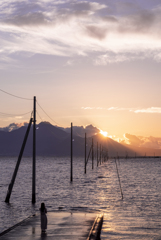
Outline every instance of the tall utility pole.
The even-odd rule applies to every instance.
[[[73,179],[73,131],[72,122],[71,125],[71,173],[70,180],[72,183]]]
[[[36,182],[36,98],[34,95],[33,108],[33,161],[32,176],[32,203],[34,204],[36,201],[36,193],[35,189],[37,188],[35,188]]]

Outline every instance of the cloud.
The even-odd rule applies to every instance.
[[[89,137],[90,137],[99,133],[100,132],[100,128],[99,130],[98,128],[93,126],[94,125],[86,125],[88,126],[83,127],[85,126],[73,126],[73,131],[74,135],[82,137],[86,136],[85,135],[86,132],[88,138]],[[71,132],[71,128],[60,128],[69,133]]]
[[[93,61],[94,65],[98,66],[101,65],[107,65],[109,63],[116,63],[128,61],[138,60],[138,59],[142,60],[146,58],[146,57],[149,58],[150,56],[149,52],[148,54],[143,52],[138,53],[130,52],[126,51],[128,52],[122,53],[107,52],[107,53],[96,57]],[[159,62],[161,57],[160,55],[156,55],[158,56],[155,56],[156,60],[157,61]]]
[[[108,107],[110,108],[102,107],[81,107],[81,109],[86,110],[100,110],[115,111],[134,111],[134,109],[130,108],[115,107]]]
[[[125,139],[124,142],[125,143],[127,143],[133,146],[142,147],[148,148],[161,149],[161,138],[150,136],[148,137],[138,136],[126,133],[127,134],[124,134]]]
[[[106,28],[102,28],[94,25],[91,25],[86,27],[86,31],[89,36],[93,38],[95,38],[99,40],[101,40],[105,38],[106,36],[107,30]]]
[[[128,144],[140,146],[140,143],[141,145],[144,141],[140,139],[134,135],[126,133],[124,136],[128,141],[130,143]]]
[[[106,5],[100,4],[95,2],[81,1],[80,2],[76,1],[55,1],[51,2],[47,1],[41,1],[29,2],[23,1],[19,2],[15,1],[11,1],[8,5],[1,4],[2,9],[4,14],[2,14],[3,18],[1,16],[0,20],[0,22],[12,25],[21,26],[41,26],[45,24],[46,25],[53,26],[54,24],[65,23],[69,21],[73,18],[86,17],[94,13],[94,12],[107,7]],[[7,6],[11,10],[7,11],[6,10]]]
[[[11,24],[18,26],[26,26],[24,25],[30,26],[31,24],[31,26],[47,24],[48,22],[48,20],[46,19],[44,14],[40,12],[35,12],[37,13],[29,13],[22,15],[17,15],[9,19],[6,19],[6,23]]]
[[[79,1],[73,1],[72,3],[71,1],[71,6],[72,6],[74,10],[79,11],[97,11],[103,9],[108,7],[104,4],[102,4],[95,2],[83,1],[77,2]]]
[[[124,54],[114,54],[106,53],[106,54],[98,56],[97,58],[93,60],[95,66],[96,64],[96,66],[103,65],[107,65],[109,63],[115,63],[127,61],[130,59],[132,58],[130,58]]]
[[[96,108],[90,107],[83,107],[80,109],[89,110],[95,109]]]
[[[134,110],[135,113],[161,113],[161,108],[157,107],[152,107],[150,108],[142,109]]]
[[[161,58],[161,44],[160,40],[161,34],[161,7],[155,4],[151,9],[147,9],[146,6],[139,7],[127,1],[123,1],[120,5],[116,0],[113,4],[109,1],[93,2],[95,1],[79,1],[75,0],[57,1],[42,0],[33,2],[29,1],[23,1],[5,0],[0,3],[1,12],[0,15],[0,38],[1,52],[3,56],[10,57],[11,54],[14,59],[14,53],[19,54],[22,52],[28,52],[32,54],[45,54],[72,57],[78,55],[88,56],[92,53],[96,54],[93,63],[96,65],[106,65],[110,63],[115,63],[129,61],[136,59],[152,58],[156,61],[160,62]],[[120,15],[118,11],[122,13]]]
[[[117,107],[111,107],[107,108],[103,107],[83,107],[80,109],[87,110],[100,110],[115,111],[127,111],[137,113],[149,113],[153,114],[157,113],[160,114],[161,112],[161,108],[159,107],[154,107],[139,109],[135,108],[131,108]]]
[[[0,6],[2,10],[2,12],[0,15],[0,22],[5,24],[20,26],[29,25],[35,25],[44,24],[45,22],[45,12],[41,4],[35,2],[17,1],[12,1],[10,2],[0,3]]]
[[[144,143],[140,146],[144,147],[157,149],[161,149],[161,138],[158,138],[150,136],[151,137],[148,137],[144,138],[146,137],[141,138],[144,140]]]
[[[3,128],[0,128],[0,131],[10,132],[19,128],[23,126],[27,126],[29,124],[26,122],[22,122],[24,123],[12,123],[8,126]]]

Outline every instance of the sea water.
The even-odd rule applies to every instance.
[[[41,203],[45,201],[48,211],[67,211],[100,212],[104,213],[104,219],[101,236],[101,239],[153,239],[157,240],[161,239],[161,158],[129,159],[121,159],[117,162],[121,184],[123,195],[123,200],[122,200],[116,167],[114,159],[111,159],[97,167],[95,159],[94,170],[90,159],[87,166],[87,173],[84,174],[84,158],[73,158],[73,183],[70,182],[70,158],[57,158],[37,157],[36,168],[36,205],[31,204],[32,188],[32,158],[23,158],[21,162],[11,196],[9,204],[4,203],[5,199],[9,183],[10,183],[17,159],[15,158],[0,158],[0,201],[1,205],[0,222],[0,232],[1,232],[38,211]]]

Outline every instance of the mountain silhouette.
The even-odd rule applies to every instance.
[[[36,155],[41,156],[70,156],[71,142],[71,134],[47,122],[42,122],[36,126]],[[24,126],[10,132],[0,131],[0,156],[18,156],[23,142],[23,140],[28,126]],[[133,156],[135,155],[135,152],[127,147],[111,139],[100,134],[97,134],[89,138],[87,134],[87,153],[89,152],[92,142],[92,137],[94,142],[94,150],[96,155],[97,145],[98,141],[98,149],[100,149],[100,143],[104,150],[104,151],[108,151],[108,156],[126,156],[127,154]],[[73,130],[73,156],[80,156],[84,157],[85,151],[85,138],[78,136]],[[32,156],[32,150],[33,138],[32,134],[33,126],[31,128],[27,142],[24,152],[24,156]]]

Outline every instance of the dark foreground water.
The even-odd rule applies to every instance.
[[[29,158],[24,158],[21,163],[9,204],[4,203],[8,186],[10,182],[17,158],[0,158],[0,165],[0,232],[15,224],[38,210],[41,202],[45,201],[48,211],[56,211],[60,209],[63,211],[99,211],[104,212],[104,222],[101,237],[101,239],[126,239],[130,240],[137,239],[150,239],[161,240],[161,159],[121,159],[118,165],[124,198],[122,201],[121,197],[115,164],[114,160],[110,160],[97,168],[95,164],[93,171],[91,168],[91,162],[88,163],[87,174],[84,174],[84,159],[74,159],[73,168],[73,184],[70,183],[70,159],[60,158],[43,158],[37,157],[37,177],[36,196],[37,202],[34,207],[31,203],[32,187],[32,160]]]

